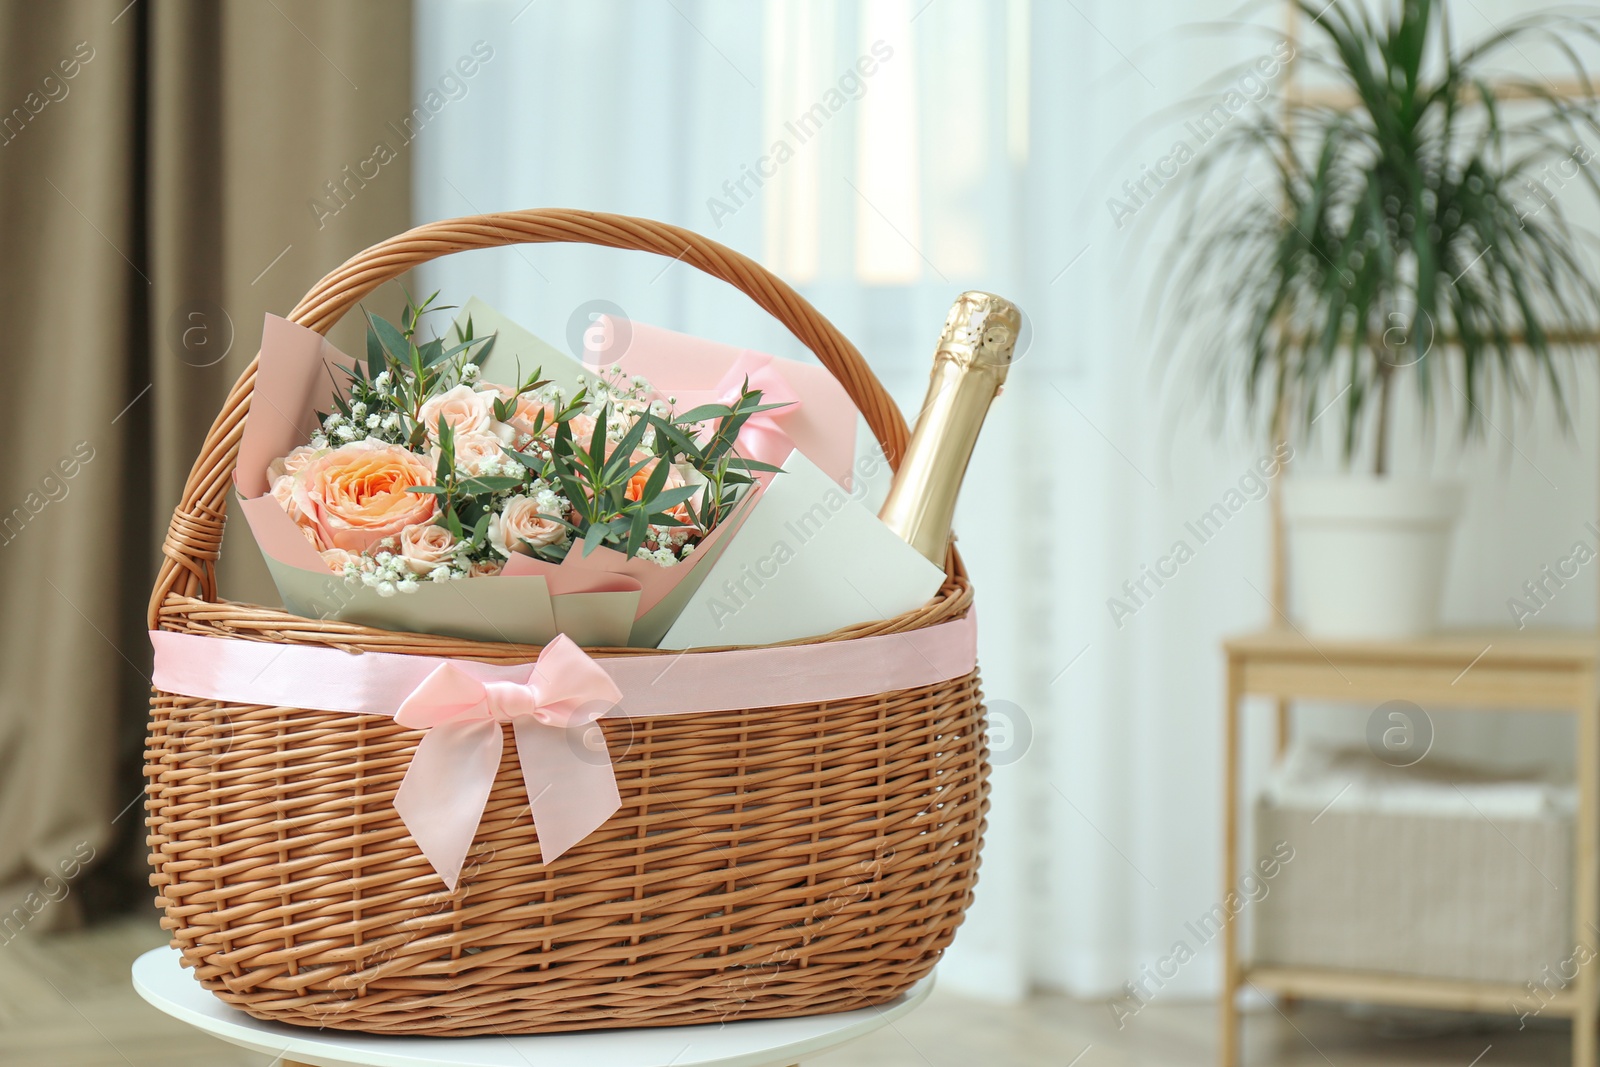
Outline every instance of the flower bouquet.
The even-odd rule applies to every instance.
[[[634,343],[618,347],[609,365],[586,365],[561,354],[479,301],[471,301],[442,336],[428,336],[424,320],[443,311],[435,295],[407,303],[397,322],[368,313],[364,362],[345,357],[318,335],[281,320],[267,320],[258,385],[268,403],[254,407],[246,425],[236,479],[246,514],[289,610],[301,615],[478,639],[543,645],[562,632],[583,646],[656,646],[671,631],[731,537],[790,455],[807,471],[779,488],[788,499],[800,485],[848,488],[854,410],[827,372],[635,324],[620,327]],[[911,589],[891,595],[891,615],[926,600],[943,578],[890,538],[886,547],[913,576]],[[679,359],[685,396],[624,370],[624,359],[673,375],[662,353],[679,354],[685,344],[700,356]],[[791,431],[830,466],[826,478],[814,473]],[[806,624],[800,612],[801,637],[859,619],[852,617]],[[856,524],[877,522],[858,505]],[[603,332],[614,337],[619,323],[606,318]],[[868,575],[884,570],[868,553]]]

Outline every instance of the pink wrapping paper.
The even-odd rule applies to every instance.
[[[682,412],[704,403],[725,403],[748,374],[753,388],[765,388],[775,402],[790,403],[789,407],[753,417],[740,441],[741,454],[779,464],[792,448],[798,448],[843,488],[850,489],[858,412],[842,387],[825,368],[776,357],[632,321],[601,315],[585,336],[585,362],[597,370],[618,364],[626,374],[644,376],[659,395],[675,397]]]

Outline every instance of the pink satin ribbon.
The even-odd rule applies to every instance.
[[[503,752],[501,722],[511,723],[519,761],[543,856],[553,860],[599,826],[621,805],[601,730],[597,746],[572,732],[587,726],[615,707],[622,694],[608,674],[563,633],[542,650],[526,682],[482,680],[454,663],[442,662],[404,699],[394,717],[401,726],[425,731],[393,804],[419,847],[451,890],[455,890],[463,863],[490,794]]]
[[[798,395],[773,364],[774,356],[748,351],[744,351],[725,374],[716,387],[717,402],[729,406],[736,405],[744,388],[761,391],[761,404],[785,404],[783,408],[759,412],[749,417],[741,428],[738,439],[739,451],[747,458],[775,465],[780,464],[795,447],[795,442],[781,426],[779,420],[795,410],[800,402]]]
[[[825,643],[688,654],[591,658],[563,635],[544,648],[535,664],[501,665],[381,652],[349,653],[335,649],[153,631],[154,687],[167,693],[237,704],[297,708],[388,717],[425,732],[395,798],[396,809],[421,850],[448,887],[454,891],[498,769],[503,742],[500,722],[510,722],[543,860],[553,860],[605,822],[620,806],[620,797],[602,733],[590,725],[603,716],[648,717],[825,703],[938,684],[965,676],[976,668],[976,623],[971,612],[960,619],[909,632]]]

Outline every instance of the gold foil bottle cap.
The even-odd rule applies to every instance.
[[[983,291],[969,291],[960,295],[950,308],[936,352],[936,361],[950,359],[959,365],[1008,369],[1021,328],[1021,314],[1016,306],[1004,298]]]

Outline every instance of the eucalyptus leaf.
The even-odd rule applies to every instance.
[[[461,490],[471,493],[488,493],[505,491],[516,488],[524,484],[524,479],[504,476],[479,475],[463,479],[460,483]]]
[[[482,347],[469,356],[469,361],[481,367],[492,354],[498,334],[490,334],[483,342]]]
[[[418,357],[424,367],[430,367],[438,363],[445,357],[446,353],[443,340],[436,338],[417,346]]]
[[[365,334],[367,365],[369,376],[374,379],[386,369],[386,360],[383,346],[376,332],[372,327],[369,317],[369,324]]]
[[[635,512],[630,523],[627,540],[622,551],[625,556],[632,558],[642,545],[649,529],[648,514],[644,509]]]
[[[728,466],[742,470],[770,473],[783,473],[783,468],[777,465],[743,457],[735,456],[728,459]]]
[[[701,491],[701,486],[690,485],[666,490],[645,499],[642,506],[656,512],[666,512],[691,499]]]
[[[410,364],[412,347],[406,335],[398,328],[380,316],[369,316],[369,325],[378,338],[382,348],[395,363],[404,366]]]
[[[701,422],[716,419],[725,418],[733,414],[733,409],[726,405],[713,403],[701,405],[681,414],[675,416],[675,420],[678,424]]]

